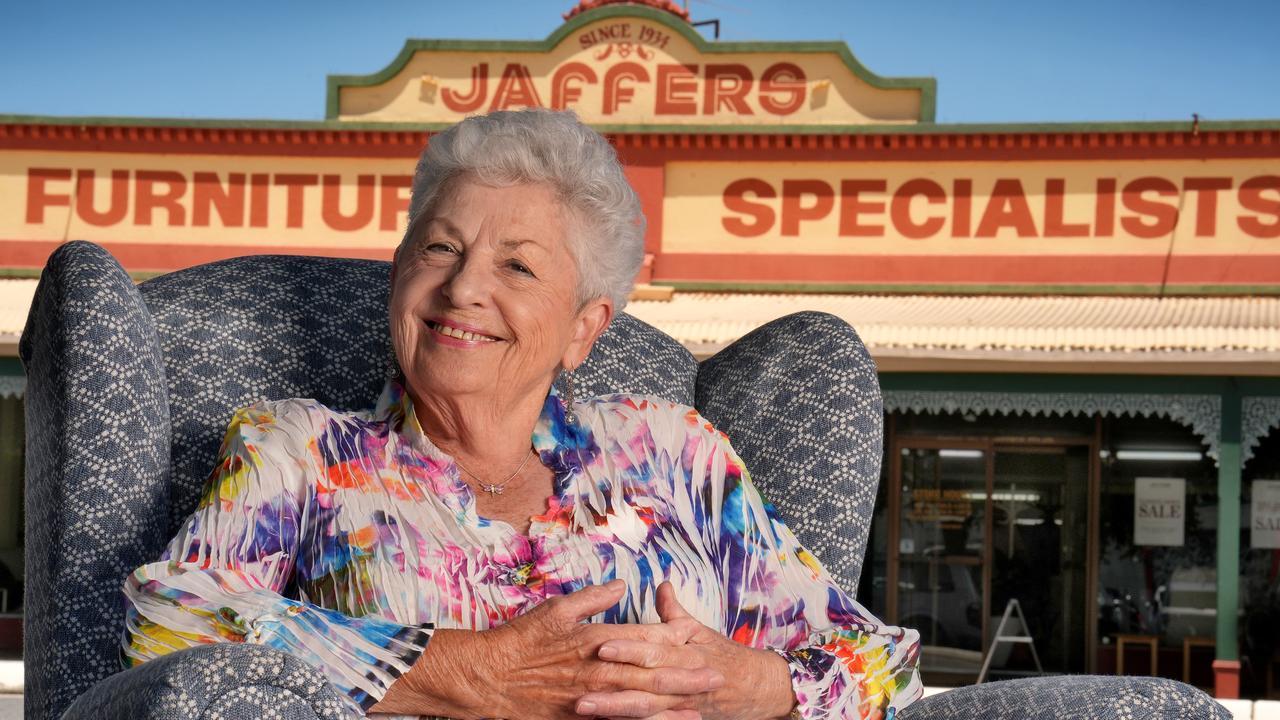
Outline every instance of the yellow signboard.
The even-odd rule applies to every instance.
[[[675,280],[894,283],[941,283],[1192,284],[1273,283],[1280,275],[1280,179],[1274,159],[1015,162],[668,162],[663,207],[663,251],[656,274]]]
[[[1045,254],[1095,254],[1166,253],[1199,254],[1280,252],[1280,180],[1273,160],[1014,163],[1006,162],[925,163],[668,163],[664,207],[664,251],[745,254]]]
[[[381,73],[362,77],[331,77],[329,117],[337,120],[447,124],[473,114],[524,107],[572,108],[587,122],[599,126],[726,126],[759,127],[784,123],[796,127],[912,123],[933,118],[933,80],[880,78],[862,67],[842,43],[708,43],[687,22],[667,12],[639,6],[611,6],[574,17],[544,42],[409,41],[397,59]]]
[[[322,252],[338,255],[389,257],[405,229],[413,161],[408,159],[318,158],[214,155],[183,155],[31,151],[0,152],[0,237],[5,238],[6,265],[41,265],[52,244],[69,239],[88,239],[126,250],[116,255],[131,269],[170,269],[228,256],[228,247],[243,247],[245,252]]]

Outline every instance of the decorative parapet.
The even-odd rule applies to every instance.
[[[1138,417],[1165,417],[1187,426],[1209,446],[1208,455],[1217,461],[1221,414],[1221,399],[1219,395],[1166,394],[1042,393],[931,391],[884,391],[884,410],[938,413],[951,412],[968,412],[1006,415],[1065,416],[1102,414],[1127,415]]]

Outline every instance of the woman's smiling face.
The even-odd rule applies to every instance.
[[[585,358],[593,341],[612,317],[612,303],[603,297],[579,307],[577,269],[565,236],[572,230],[570,215],[549,187],[535,183],[493,188],[463,176],[449,183],[435,207],[393,264],[389,310],[393,343],[408,386],[419,393],[445,397],[498,390],[501,395],[517,398],[544,392],[560,366],[575,367]]]

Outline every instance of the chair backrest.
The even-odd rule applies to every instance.
[[[28,718],[55,717],[94,682],[117,671],[124,611],[119,590],[125,574],[156,557],[195,504],[233,409],[261,398],[309,397],[341,410],[372,406],[390,360],[387,337],[388,262],[293,256],[251,256],[219,261],[158,277],[136,286],[113,257],[94,243],[75,241],[62,245],[47,261],[19,348],[27,372],[26,707]],[[880,408],[874,366],[849,325],[829,316],[806,314],[774,323],[702,366],[676,341],[625,313],[619,315],[575,377],[581,394],[643,393],[693,405],[728,432],[763,492],[851,593],[856,587],[879,472]],[[835,394],[815,401],[812,392]]]

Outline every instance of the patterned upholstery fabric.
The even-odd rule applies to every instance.
[[[883,425],[881,399],[875,365],[854,330],[845,321],[826,313],[804,312],[781,318],[755,330],[703,363],[697,379],[697,408],[729,437],[760,489],[800,539],[823,563],[851,596],[856,592],[880,475]]]
[[[216,644],[168,655],[114,676],[78,698],[66,714],[71,718],[126,718],[138,720],[310,720],[338,720],[350,717],[336,692],[321,673],[297,658],[266,647],[235,644]]]
[[[574,388],[577,398],[616,393],[647,394],[688,405],[694,405],[695,380],[699,370],[697,362],[689,351],[673,339],[630,315],[623,313],[616,316],[608,331],[599,338],[586,362],[574,372]],[[558,382],[559,390],[564,391],[563,375]]]
[[[164,365],[148,310],[128,275],[112,257],[96,245],[75,241],[56,250],[42,275],[19,346],[28,378],[26,397],[26,500],[25,706],[27,718],[57,717],[63,708],[96,681],[116,671],[124,616],[119,590],[123,576],[148,559],[164,540],[155,519],[168,511],[169,405],[164,388]]]
[[[249,256],[216,262],[164,275],[140,284],[139,289],[154,318],[155,330],[166,364],[172,426],[172,503],[163,519],[165,542],[194,508],[234,409],[258,400],[297,397],[314,398],[331,407],[352,410],[373,405],[391,359],[386,312],[390,263],[292,256]]]
[[[1088,676],[1059,676],[1002,681],[955,689],[921,700],[902,711],[896,720],[948,720],[979,717],[983,720],[1146,720],[1155,718],[1185,720],[1231,720],[1231,714],[1202,691],[1182,683],[1161,678]]]

